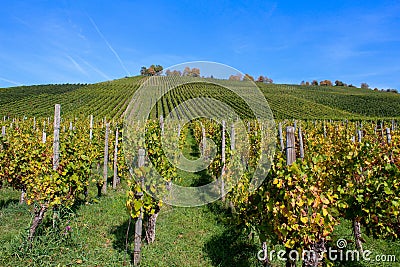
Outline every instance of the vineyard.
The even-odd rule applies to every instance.
[[[152,108],[146,121],[127,124],[123,120],[127,109],[134,112],[143,109],[146,102],[136,102],[129,106],[133,94],[142,82],[140,76],[91,85],[51,85],[1,89],[0,111],[2,132],[0,138],[0,210],[2,250],[0,257],[0,266],[123,266],[127,265],[154,266],[274,266],[302,264],[306,266],[355,266],[353,262],[334,261],[325,255],[320,262],[316,257],[283,263],[271,258],[257,259],[257,252],[268,248],[283,249],[287,252],[311,249],[319,253],[331,246],[341,251],[336,242],[344,237],[348,244],[360,253],[372,249],[372,257],[380,253],[393,254],[397,260],[379,266],[396,266],[400,257],[400,129],[398,125],[400,102],[399,95],[349,88],[321,88],[281,85],[259,85],[270,106],[276,122],[256,120],[246,102],[222,86],[199,82],[181,85],[166,93],[159,99],[148,96]],[[169,205],[174,198],[174,185],[199,186],[211,184],[209,192],[189,197],[206,200],[216,196],[222,199],[203,208],[176,208]],[[202,158],[210,160],[207,168],[194,173],[177,168],[182,155],[191,160]],[[212,109],[223,114],[224,105],[230,106],[238,115],[220,123],[197,115],[206,114]],[[188,240],[180,251],[175,249],[184,237],[184,231],[175,233],[171,226],[180,229],[181,225],[187,226],[198,239],[207,238],[207,245]],[[169,113],[179,121],[190,123],[163,126]],[[208,234],[207,226],[225,237],[219,241]],[[171,141],[170,154],[161,147],[163,137]],[[259,184],[252,179],[259,174],[264,178]],[[112,229],[104,229],[107,220],[114,223]],[[213,106],[205,100],[210,98],[220,101]],[[165,246],[176,253],[169,257]],[[257,95],[246,95],[257,103]],[[358,266],[371,266],[369,262],[360,262]],[[228,246],[232,252],[214,246]],[[209,226],[209,219],[216,220],[215,225]],[[222,85],[230,86],[231,81],[222,81]],[[196,252],[196,246],[203,246],[202,250]],[[383,247],[374,247],[377,241]],[[200,100],[190,104],[195,97]]]
[[[11,118],[20,117],[51,117],[54,105],[60,103],[63,107],[63,116],[68,117],[75,117],[93,115],[97,117],[121,118],[133,94],[139,87],[143,80],[142,76],[138,76],[94,84],[84,85],[52,85],[26,86],[0,89],[0,116],[7,116]],[[267,100],[274,115],[275,119],[332,119],[367,120],[383,118],[388,119],[399,118],[400,102],[400,94],[377,92],[371,90],[347,87],[308,86],[270,84],[263,84],[257,83]],[[228,90],[221,90],[209,84],[206,87],[192,86],[190,91],[183,94],[200,95],[217,95],[221,98],[226,98],[225,94],[229,94]],[[173,96],[184,97],[178,92],[185,89],[184,88],[177,89]],[[162,112],[161,109],[167,109],[161,102],[157,112]]]

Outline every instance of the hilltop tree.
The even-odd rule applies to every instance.
[[[361,83],[361,88],[364,89],[369,89],[369,85],[366,83]]]
[[[184,72],[183,70],[182,76],[199,77],[200,77],[200,69],[196,68],[185,67]]]
[[[317,80],[313,80],[311,84],[314,86],[318,86],[318,81]]]
[[[335,86],[345,86],[345,83],[341,82],[343,81],[337,80],[335,82]]]
[[[160,65],[154,65],[154,64],[147,68],[144,66],[141,67],[140,74],[143,76],[150,76],[161,75],[163,70],[163,67]]]
[[[144,66],[142,66],[140,71],[140,75],[145,76],[147,72],[147,68]]]
[[[324,80],[320,82],[320,86],[332,86],[332,82],[329,80]]]
[[[165,71],[165,75],[168,76],[182,76],[182,75],[181,71],[175,70],[172,71],[168,69],[168,70]]]
[[[196,77],[200,77],[200,69],[198,68],[192,68],[191,72],[191,76]]]
[[[231,80],[240,81],[242,78],[242,74],[239,73],[235,75],[230,75],[229,80]]]
[[[261,82],[269,84],[274,82],[273,81],[272,79],[267,77],[268,76],[264,76],[260,75],[257,80],[257,82]]]
[[[272,84],[273,82],[273,80],[272,79],[267,77],[266,75],[264,78],[264,83]]]

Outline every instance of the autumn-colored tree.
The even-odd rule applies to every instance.
[[[200,69],[196,68],[185,67],[184,72],[183,70],[182,76],[199,77],[200,77]]]
[[[171,71],[171,69],[170,71],[169,69],[165,71],[166,76],[182,76],[182,73],[180,71],[176,70]]]
[[[273,82],[273,80],[272,79],[267,77],[266,75],[264,78],[264,83],[272,84]]]
[[[157,73],[156,72],[154,68],[154,65],[150,66],[147,70],[148,77],[149,76],[153,76]]]
[[[260,75],[257,80],[257,82],[264,82],[264,77],[261,75]]]
[[[191,76],[194,77],[200,77],[200,69],[198,68],[192,68],[191,72]]]
[[[329,80],[324,80],[320,82],[320,86],[332,86],[332,82]]]
[[[177,70],[174,70],[172,73],[173,76],[182,76],[182,72]]]
[[[306,81],[305,85],[308,86],[310,86],[310,82],[308,81]]]
[[[239,73],[235,75],[230,75],[229,80],[231,80],[240,81],[242,78],[242,74]]]
[[[313,80],[311,84],[314,86],[318,86],[318,81],[317,80]]]
[[[148,76],[161,75],[163,70],[163,67],[160,65],[154,65],[154,64],[147,68],[144,66],[141,67],[140,74],[143,76]]]
[[[182,76],[190,76],[191,69],[189,68],[191,67],[185,67],[184,72],[183,70]]]

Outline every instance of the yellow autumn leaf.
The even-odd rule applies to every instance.
[[[294,244],[295,246],[295,241],[293,240],[287,240],[289,241],[285,242],[284,246],[288,248],[293,248]]]
[[[323,207],[322,212],[324,217],[326,217],[328,214],[328,210],[324,208]]]

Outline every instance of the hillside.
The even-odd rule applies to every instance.
[[[127,78],[87,85],[78,84],[25,86],[0,89],[0,116],[19,117],[25,116],[30,117],[43,117],[52,116],[54,104],[58,103],[62,105],[63,116],[86,116],[90,114],[99,117],[117,118],[121,117],[129,102],[132,95],[140,85],[141,76]],[[287,119],[291,118],[302,119],[353,119],[400,118],[400,94],[381,92],[357,88],[288,85],[278,84],[263,84],[257,83],[267,100],[276,119]],[[203,88],[194,95],[215,93],[215,88],[208,88],[209,92]],[[221,93],[220,98],[224,99],[225,95]]]

